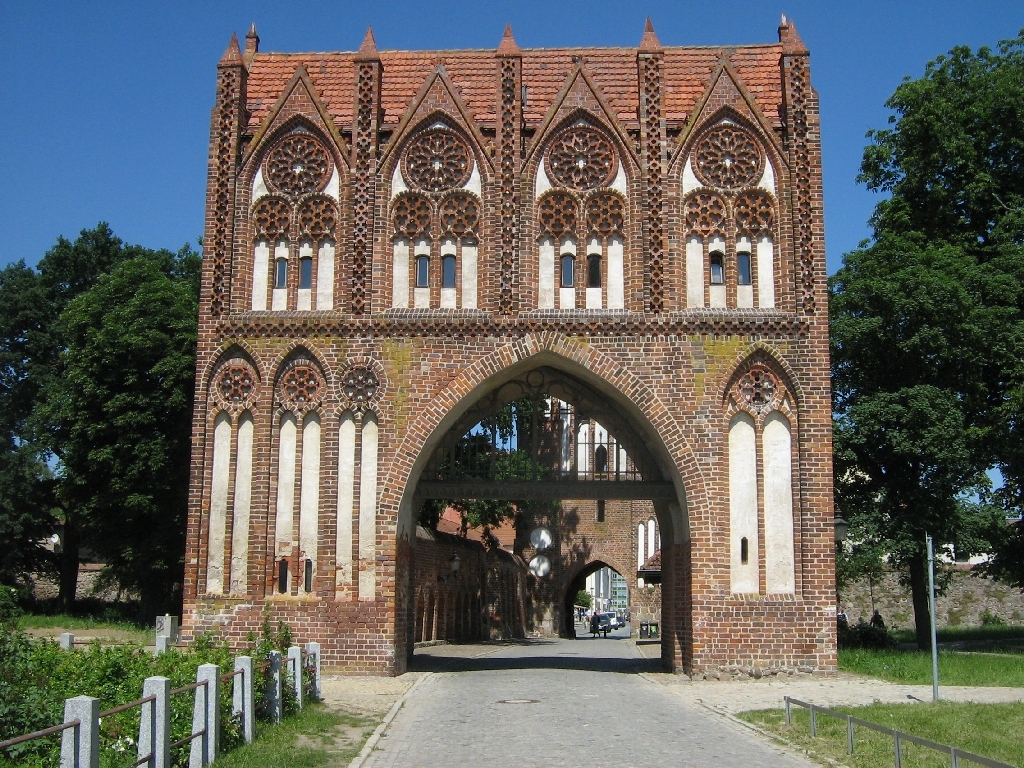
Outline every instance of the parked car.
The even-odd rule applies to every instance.
[[[608,632],[618,628],[617,617],[613,612],[607,612],[600,614],[600,624],[601,630],[606,637]]]

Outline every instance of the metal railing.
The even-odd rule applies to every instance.
[[[273,650],[268,661],[257,667],[250,656],[235,657],[233,671],[222,674],[216,664],[204,664],[197,667],[196,682],[171,690],[169,678],[156,676],[145,679],[141,698],[100,712],[98,697],[80,696],[65,700],[64,723],[0,742],[0,751],[35,740],[61,734],[61,768],[98,768],[100,748],[99,733],[100,719],[140,707],[139,723],[138,758],[132,765],[153,768],[171,768],[171,750],[190,745],[189,768],[203,768],[216,760],[219,753],[220,718],[220,685],[232,681],[232,716],[239,719],[244,742],[251,743],[255,738],[255,674],[267,672],[269,715],[274,722],[279,722],[282,715],[282,653]],[[304,670],[312,670],[311,694],[318,699],[320,688],[320,644],[307,643],[305,650],[293,645],[288,651],[289,671],[295,675],[297,702],[302,709],[304,694]],[[194,691],[193,717],[189,735],[172,743],[170,697]]]
[[[893,737],[894,741],[894,768],[902,768],[902,744],[906,741],[950,755],[952,768],[959,768],[961,759],[992,768],[1014,768],[1014,766],[962,750],[956,747],[943,744],[879,725],[859,718],[824,707],[785,696],[785,722],[787,726],[792,726],[791,705],[807,708],[810,714],[810,736],[817,738],[817,715],[821,714],[847,722],[847,753],[853,755],[855,726],[860,726]]]

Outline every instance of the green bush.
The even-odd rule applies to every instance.
[[[998,615],[993,613],[986,608],[980,615],[980,618],[982,626],[1003,626],[1007,623],[1003,618]]]
[[[856,625],[851,626],[845,621],[840,620],[837,625],[838,633],[838,645],[840,649],[847,649],[862,648],[880,650],[895,648],[897,644],[895,637],[883,626],[877,626],[860,620]]]

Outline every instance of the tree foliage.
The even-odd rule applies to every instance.
[[[120,586],[143,591],[148,599],[156,599],[143,582],[165,580],[166,574],[180,570],[180,551],[171,565],[153,549],[156,538],[182,526],[188,457],[179,446],[188,440],[193,376],[200,257],[187,246],[177,253],[126,245],[103,223],[71,242],[61,237],[33,271],[21,261],[0,271],[0,531],[7,549],[0,568],[0,581],[15,583],[47,566],[59,567],[62,602],[68,607],[74,598],[80,545],[111,557],[111,575]],[[59,564],[38,545],[40,541],[61,523],[64,550]],[[181,532],[170,535],[164,547],[180,548]],[[166,584],[157,591],[167,596]]]
[[[836,498],[839,511],[852,522],[851,539],[868,548],[886,551],[912,587],[919,646],[928,645],[924,536],[929,532],[940,546],[966,540],[968,532],[985,528],[992,509],[964,502],[975,495],[990,496],[986,470],[999,465],[1007,479],[1008,503],[1016,503],[1024,454],[1020,443],[1024,342],[1024,37],[1001,44],[998,52],[958,48],[928,64],[923,78],[903,82],[886,105],[893,111],[889,129],[870,132],[859,181],[889,197],[878,204],[872,219],[873,239],[845,256],[843,266],[830,282]]]

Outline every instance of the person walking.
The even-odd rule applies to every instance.
[[[591,614],[590,623],[590,630],[593,637],[597,637],[600,631],[600,619],[599,614],[595,611]]]

